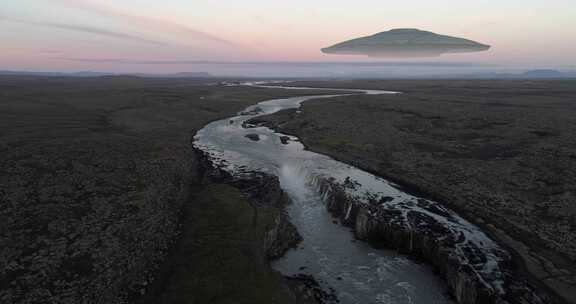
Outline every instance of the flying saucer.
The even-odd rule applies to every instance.
[[[392,58],[413,57],[436,57],[446,54],[479,52],[489,50],[490,46],[467,39],[437,34],[432,32],[415,29],[396,29],[369,36],[350,40],[322,49],[322,52],[327,54],[350,55],[362,55],[372,57]]]

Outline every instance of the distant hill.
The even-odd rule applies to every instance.
[[[576,78],[576,71],[561,71],[550,69],[538,69],[534,70],[530,70],[523,73],[485,73],[483,74],[469,75],[473,78],[485,78],[508,79],[567,79]]]
[[[181,73],[163,74],[148,74],[144,73],[126,74],[123,75],[129,75],[143,77],[151,77],[172,78],[208,78],[215,77],[211,74],[206,72],[179,72]]]
[[[547,69],[539,69],[537,70],[531,70],[524,73],[525,78],[526,77],[547,78],[558,78],[571,77],[576,77],[576,72],[572,73],[567,73],[561,72],[557,70]]]
[[[29,76],[75,77],[92,77],[115,76],[133,76],[147,78],[210,78],[214,76],[209,73],[203,72],[185,72],[165,74],[136,73],[109,73],[101,72],[85,71],[65,73],[61,72],[45,72],[23,71],[0,71],[0,75]]]
[[[489,45],[483,44],[467,39],[437,34],[432,32],[409,28],[407,29],[395,29],[370,36],[353,39],[320,50],[327,54],[350,55],[363,55],[371,57],[436,57],[443,54],[454,53],[460,53],[484,51],[490,49]]]
[[[535,70],[522,73],[449,73],[441,74],[411,75],[403,75],[399,76],[392,73],[379,73],[375,72],[371,73],[349,73],[340,75],[339,78],[353,78],[376,79],[396,79],[400,78],[417,79],[504,79],[520,79],[518,80],[527,79],[576,79],[576,72],[563,72],[552,70]]]

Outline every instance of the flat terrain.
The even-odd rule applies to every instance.
[[[183,206],[206,206],[211,199],[221,201],[217,187],[211,190],[193,189],[198,180],[197,163],[191,150],[191,139],[196,130],[212,120],[225,118],[258,101],[302,94],[294,91],[221,86],[214,80],[174,79],[146,79],[131,77],[74,78],[0,76],[0,303],[119,303],[126,299],[138,299],[150,285],[169,250],[185,252],[187,244],[201,233],[182,233],[190,222],[197,224],[194,217],[184,215]],[[252,272],[272,279],[254,280],[254,288],[267,288],[281,296],[285,293],[262,256],[254,255],[253,261],[230,273],[232,281],[243,272]],[[204,250],[207,260],[198,255],[187,266],[212,265],[216,262],[210,254],[214,243],[209,242]],[[231,217],[219,217],[216,212],[202,214],[208,222],[220,221],[224,227],[235,227]],[[230,267],[235,255],[246,254],[242,248],[254,250],[251,246],[238,245],[238,251],[229,251],[226,259],[220,260],[221,267]],[[231,300],[242,286],[229,285],[220,299],[221,304]],[[244,234],[231,234],[221,246],[233,246]],[[210,292],[221,293],[220,289],[206,286],[203,297],[211,297]],[[228,191],[235,201],[240,200],[233,189]],[[198,282],[189,284],[216,284],[215,279],[206,283]],[[247,228],[247,233],[258,232],[257,228]],[[194,272],[202,276],[203,268]],[[180,290],[169,295],[178,297]],[[183,282],[172,282],[176,287]],[[223,202],[222,208],[231,208]],[[189,239],[179,238],[180,233]]]
[[[405,80],[357,80],[353,81],[311,81],[291,83],[296,86],[380,89],[405,92],[399,95],[353,96],[309,101],[305,103],[300,114],[289,111],[258,119],[283,132],[298,135],[309,149],[329,155],[395,181],[413,191],[419,192],[444,202],[474,222],[482,226],[504,245],[518,254],[518,266],[530,272],[535,282],[553,290],[572,303],[576,300],[576,81]]]

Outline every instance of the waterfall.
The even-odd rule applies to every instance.
[[[509,275],[502,266],[510,261],[509,255],[477,227],[440,204],[405,193],[390,182],[354,167],[305,149],[301,143],[292,140],[287,146],[280,141],[279,136],[285,136],[265,127],[244,128],[243,124],[249,119],[281,110],[297,108],[306,100],[348,95],[350,90],[339,90],[348,92],[338,95],[304,96],[264,101],[248,108],[238,116],[211,123],[197,133],[194,145],[205,151],[213,163],[237,178],[256,172],[278,176],[281,187],[293,201],[286,209],[291,221],[304,238],[298,249],[289,251],[284,257],[273,263],[274,267],[285,275],[309,275],[317,279],[324,290],[334,290],[342,303],[450,303],[444,292],[446,288],[432,272],[429,266],[415,263],[393,251],[377,249],[355,239],[350,227],[355,227],[362,235],[379,234],[386,237],[390,246],[425,256],[438,267],[457,298],[473,304],[484,296],[492,300],[505,293],[504,282],[509,280]],[[391,94],[386,91],[358,91],[367,94]],[[249,134],[257,134],[261,140],[255,141],[245,138]]]

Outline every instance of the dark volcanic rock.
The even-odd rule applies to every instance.
[[[231,185],[241,190],[252,204],[256,213],[262,208],[274,208],[274,214],[273,223],[269,228],[263,241],[266,256],[270,259],[275,259],[281,257],[288,249],[295,248],[302,239],[295,226],[291,224],[284,210],[285,206],[289,203],[289,198],[281,189],[279,181],[277,177],[260,173],[252,173],[249,178],[236,179],[227,172],[212,165],[209,159],[203,151],[198,149],[194,149],[201,165],[201,171],[204,178],[212,182],[221,183]]]
[[[308,81],[293,84],[298,86],[380,89],[384,88],[405,93],[396,95],[342,97],[305,103],[301,114],[286,121],[282,115],[261,116],[282,133],[298,136],[310,150],[325,154],[391,180],[410,192],[423,193],[445,204],[479,226],[515,256],[512,262],[516,271],[529,277],[534,287],[560,296],[569,303],[576,303],[576,224],[575,186],[576,174],[576,132],[574,100],[576,84],[573,80],[556,81],[546,80],[516,81],[508,80],[352,80],[348,81]]]
[[[259,141],[260,139],[259,135],[257,134],[249,134],[245,135],[245,137],[253,141]]]
[[[327,199],[327,209],[340,219],[342,223],[353,228],[357,238],[395,249],[431,263],[445,279],[452,294],[458,303],[475,304],[493,304],[500,303],[537,304],[556,303],[555,300],[534,290],[523,276],[519,275],[510,267],[513,258],[504,251],[490,251],[486,248],[482,248],[467,240],[465,236],[450,229],[441,222],[426,213],[411,211],[406,214],[397,209],[397,204],[367,204],[356,201],[347,194],[345,185],[336,184],[331,180],[326,179],[320,182],[322,191]],[[425,200],[419,200],[417,204],[422,204],[421,208],[432,211]],[[447,216],[443,210],[438,215]],[[447,221],[453,221],[448,214]]]
[[[338,297],[332,289],[330,293],[323,290],[319,283],[315,280],[313,276],[302,274],[291,276],[292,277],[286,277],[288,284],[292,286],[293,289],[297,291],[300,296],[303,300],[319,304],[330,304],[339,303]]]
[[[141,304],[186,303],[229,303],[238,301],[248,303],[309,303],[297,301],[296,288],[291,291],[292,284],[288,284],[280,274],[270,269],[269,260],[279,257],[287,250],[295,246],[300,240],[299,234],[287,219],[283,210],[288,201],[279,186],[278,180],[271,176],[260,174],[238,181],[222,170],[212,165],[201,151],[195,150],[199,160],[199,170],[202,174],[202,187],[196,187],[199,191],[193,193],[191,199],[194,204],[185,204],[181,237],[162,269],[168,269],[166,273],[157,279],[146,300]]]
[[[197,161],[190,149],[190,135],[211,121],[234,115],[256,101],[303,94],[279,89],[258,89],[247,87],[226,87],[211,85],[212,81],[185,79],[145,79],[134,77],[97,78],[0,76],[0,303],[20,304],[27,303],[126,303],[141,297],[147,291],[166,255],[179,237],[183,205],[195,205],[190,199],[191,188],[198,185]],[[282,251],[283,241],[270,242],[270,254],[275,255]],[[286,228],[278,228],[267,237],[272,240]],[[286,227],[279,216],[270,216]],[[207,103],[202,96],[210,96]]]

